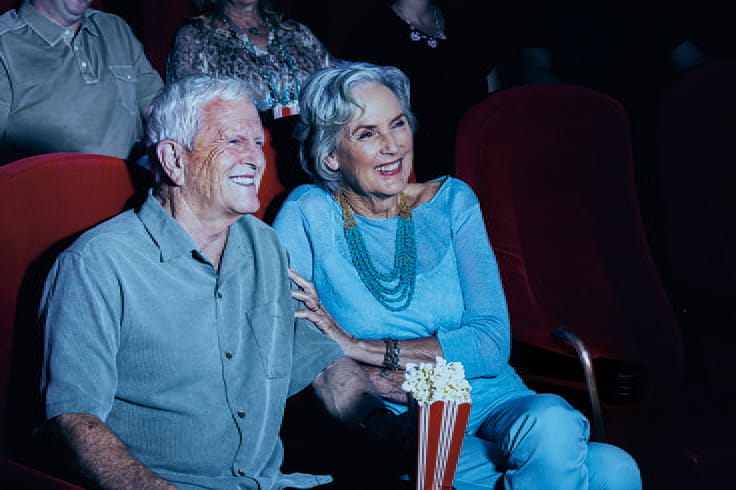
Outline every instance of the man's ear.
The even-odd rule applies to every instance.
[[[331,152],[323,158],[323,161],[331,170],[336,171],[339,169],[339,163],[333,152]]]
[[[183,185],[184,180],[185,150],[181,144],[172,140],[163,140],[156,145],[156,154],[164,172],[172,183],[177,186]]]

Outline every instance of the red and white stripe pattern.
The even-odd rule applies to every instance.
[[[287,105],[282,105],[278,104],[272,107],[272,113],[274,119],[296,115],[300,113],[298,102],[294,102]]]
[[[465,402],[461,403],[450,401],[436,401],[429,404],[424,404],[419,406],[419,438],[418,445],[417,490],[440,490],[451,489],[455,474],[470,411],[471,403]]]

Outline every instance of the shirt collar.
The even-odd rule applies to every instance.
[[[160,203],[153,195],[152,190],[149,190],[147,198],[139,210],[137,214],[161,253],[161,261],[166,262],[182,255],[198,254],[199,258],[203,256],[193,239],[189,234]]]
[[[29,26],[43,39],[51,46],[55,46],[59,42],[65,38],[73,36],[73,32],[53,22],[42,14],[27,0],[25,0],[18,9],[18,13]],[[81,24],[79,30],[84,30],[95,36],[100,34],[98,26],[89,19],[93,13],[92,9],[87,9]]]
[[[185,255],[194,256],[201,260],[208,260],[188,233],[159,202],[153,194],[153,189],[149,189],[147,198],[138,212],[139,218],[161,252],[161,260],[165,262]],[[227,265],[227,270],[238,270],[237,263],[252,255],[246,246],[239,225],[236,223],[231,225],[228,234],[228,238],[222,258],[222,266]]]

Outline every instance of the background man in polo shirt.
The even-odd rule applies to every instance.
[[[25,0],[19,7],[0,16],[0,165],[29,155],[61,151],[103,154],[127,159],[143,134],[142,115],[162,86],[160,77],[145,57],[142,46],[125,22],[119,17],[89,8],[89,0]]]

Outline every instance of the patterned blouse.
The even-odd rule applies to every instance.
[[[288,28],[274,27],[269,33],[266,49],[262,50],[251,44],[246,34],[240,33],[220,16],[202,15],[192,19],[190,23],[180,28],[167,61],[166,74],[167,83],[194,73],[202,73],[239,78],[250,84],[258,111],[266,111],[274,105],[273,99],[286,103],[297,100],[299,88],[307,77],[319,69],[332,65],[335,60],[322,44],[306,26],[294,21],[287,21]]]

